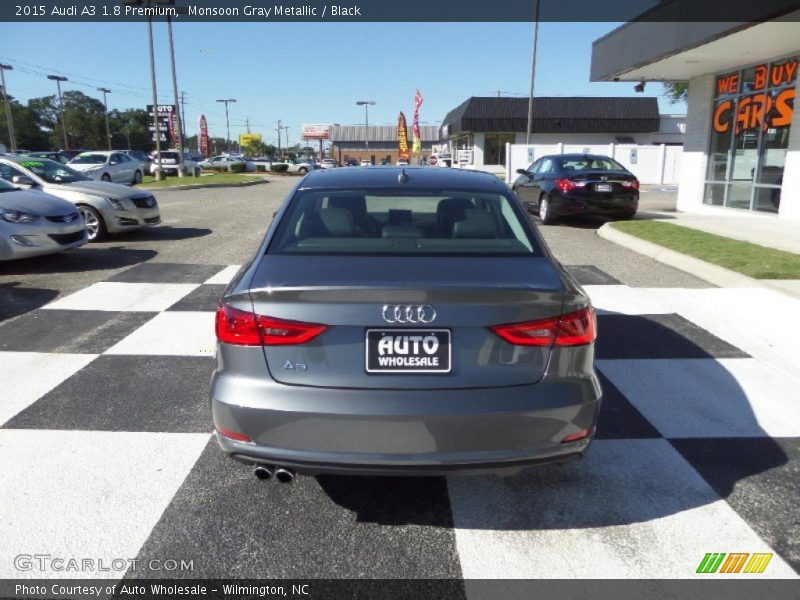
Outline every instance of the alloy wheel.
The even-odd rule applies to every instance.
[[[85,206],[80,206],[79,211],[83,218],[89,241],[94,241],[101,235],[102,225],[99,215],[91,207]]]

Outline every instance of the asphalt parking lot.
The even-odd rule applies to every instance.
[[[797,314],[797,301],[765,289],[721,289],[597,237],[595,221],[545,227],[543,233],[556,255],[585,286],[599,312],[597,359],[605,394],[597,438],[585,459],[560,467],[545,467],[508,479],[492,477],[412,478],[298,477],[291,486],[257,481],[248,468],[223,458],[212,438],[206,388],[213,368],[213,314],[215,299],[238,266],[251,256],[294,178],[277,178],[272,183],[246,188],[157,191],[164,224],[52,257],[0,264],[0,360],[5,364],[5,385],[0,391],[0,466],[8,483],[0,492],[0,578],[62,576],[55,572],[19,571],[13,560],[19,553],[192,561],[192,568],[178,572],[121,570],[78,574],[89,577],[184,577],[691,578],[707,552],[773,554],[761,577],[797,577],[800,566],[800,540],[796,504],[800,473],[800,364],[792,331],[764,320],[754,307],[769,305],[780,314]],[[649,191],[643,195],[642,212],[674,208],[674,193]]]

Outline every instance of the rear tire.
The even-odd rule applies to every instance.
[[[107,237],[107,230],[102,217],[96,209],[88,205],[80,204],[77,207],[84,220],[86,230],[89,242],[96,242],[101,241]]]
[[[539,203],[539,209],[538,211],[541,222],[545,225],[550,225],[554,223],[555,219],[552,213],[549,200],[546,195],[543,194],[540,198]]]
[[[304,167],[302,167],[298,169],[298,173],[301,175],[305,175],[308,173],[308,169]]]
[[[141,172],[137,170],[134,174],[132,185],[137,185],[142,183],[142,174]]]

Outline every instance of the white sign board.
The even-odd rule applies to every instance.
[[[330,138],[330,124],[304,124],[302,127],[302,138],[306,140],[326,140]]]
[[[457,152],[457,164],[472,164],[472,150],[467,149],[465,150],[459,149]]]

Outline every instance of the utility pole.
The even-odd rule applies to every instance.
[[[251,133],[249,121],[249,117],[246,117],[246,130],[249,135]]]
[[[9,138],[10,149],[12,153],[16,153],[16,143],[10,104],[8,97],[4,76],[4,70],[13,70],[13,66],[0,63],[0,88],[2,88],[3,97],[5,108],[7,123]]]
[[[185,97],[186,93],[181,90],[180,95],[181,112],[182,120],[181,118],[182,135],[185,141],[186,136],[185,123]]]
[[[69,150],[66,127],[64,117],[64,111],[63,100],[61,90],[61,81],[67,81],[66,77],[54,75],[47,75],[48,79],[56,81],[58,93],[60,116],[65,150]]]
[[[535,83],[536,59],[538,40],[539,16],[539,0],[535,0],[534,30],[533,35],[533,43],[531,67],[531,79],[529,99],[526,136],[526,144],[530,144],[530,140],[532,131],[533,107],[534,87]]]
[[[179,108],[179,94],[177,82],[175,55],[174,49],[173,34],[172,18],[168,13],[167,18],[168,38],[170,50],[171,66],[173,88],[175,108],[177,123],[177,135],[178,167],[177,172],[179,177],[183,177],[185,174],[183,154],[183,143],[182,114]]]
[[[290,146],[289,141],[289,135],[288,130],[289,132],[289,126],[284,126],[284,128],[286,132],[286,143],[287,153],[288,151]]]
[[[230,99],[218,99],[217,102],[224,103],[225,105],[227,136],[226,141],[228,154],[230,152],[230,127],[229,122],[228,103],[235,103],[237,99]]]
[[[276,129],[276,130],[278,134],[278,156],[280,160],[282,154],[281,151],[281,132],[283,128],[282,125],[282,121],[278,119],[278,125]]]
[[[106,94],[111,93],[110,89],[103,87],[101,87],[96,90],[103,92],[103,97],[104,111],[106,130],[108,150],[112,150],[111,136],[110,131],[108,115],[107,100]]]

